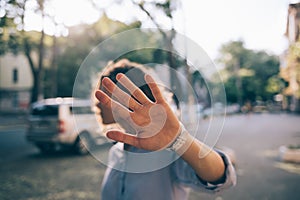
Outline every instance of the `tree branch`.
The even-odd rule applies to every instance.
[[[164,38],[168,38],[167,37],[166,33],[162,30],[160,26],[156,21],[152,15],[151,15],[149,11],[145,9],[144,5],[142,3],[138,3],[133,1],[134,4],[138,6],[141,10],[145,12],[147,16],[148,16],[158,29],[161,34],[162,34]]]

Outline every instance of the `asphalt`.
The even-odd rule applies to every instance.
[[[1,114],[0,112],[0,131],[3,131],[8,129],[15,128],[26,127],[27,121],[27,116],[23,114],[21,115],[5,114]]]
[[[261,113],[263,114],[233,115],[227,116],[222,130],[222,134],[219,136],[217,145],[230,148],[235,152],[236,158],[237,184],[236,186],[217,194],[208,194],[196,191],[192,191],[189,200],[203,199],[216,200],[240,199],[245,200],[261,199],[270,200],[300,199],[299,187],[300,181],[300,165],[298,164],[281,162],[278,158],[278,150],[281,145],[293,145],[300,144],[300,116],[283,113],[279,114]],[[26,127],[26,117],[17,115],[0,115],[0,129],[15,129],[11,131],[0,131],[0,145],[4,153],[8,152],[9,156],[15,154],[17,158],[9,160],[5,163],[0,165],[0,180],[6,180],[0,183],[0,199],[21,199],[28,200],[43,199],[47,200],[60,199],[79,199],[82,194],[95,196],[83,196],[83,200],[98,199],[100,183],[105,169],[101,164],[100,168],[93,158],[65,155],[53,155],[49,157],[37,153],[37,150],[25,142],[23,138],[24,130],[15,128],[21,126]],[[211,123],[211,119],[207,118],[202,120],[199,131],[204,133],[209,129],[215,130]],[[54,194],[59,196],[55,198],[48,194]],[[222,120],[216,124],[223,124]],[[212,136],[215,131],[211,131]],[[95,182],[90,181],[96,179]],[[68,194],[63,192],[68,191]]]

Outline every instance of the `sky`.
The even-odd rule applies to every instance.
[[[258,50],[265,50],[271,53],[280,54],[287,46],[287,41],[284,36],[286,25],[288,5],[290,1],[286,0],[228,0],[200,1],[186,0],[184,2],[184,8],[186,17],[186,35],[203,47],[211,57],[216,57],[219,49],[221,45],[231,40],[236,40],[240,39],[244,41],[247,48]]]
[[[247,48],[255,50],[264,50],[272,54],[280,55],[287,47],[287,40],[284,35],[286,26],[288,4],[298,2],[289,0],[199,0],[180,0],[181,5],[175,17],[174,24],[176,31],[183,34],[203,48],[212,59],[217,57],[221,45],[232,40],[243,40]],[[86,0],[52,0],[52,5],[47,8],[56,16],[56,20],[70,26],[82,23],[93,23],[101,16],[102,12],[93,8]],[[110,7],[105,11],[110,18],[124,22],[130,22],[137,19],[144,21],[144,27],[155,27],[144,13],[132,5],[129,0],[118,0],[119,4],[115,5],[111,3],[113,1],[100,0],[99,8]],[[157,18],[160,18],[159,23],[163,24],[167,27],[170,26],[170,21],[162,17],[157,12]]]

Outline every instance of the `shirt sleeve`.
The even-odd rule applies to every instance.
[[[201,179],[196,173],[195,170],[182,159],[180,158],[176,160],[173,166],[173,175],[174,181],[178,184],[189,187],[195,190],[197,190],[209,192],[217,192],[235,185],[236,183],[236,175],[235,170],[230,160],[226,154],[218,150],[216,150],[216,151],[222,158],[225,165],[225,172],[224,177],[225,175],[224,181],[223,183],[215,184],[210,183]]]

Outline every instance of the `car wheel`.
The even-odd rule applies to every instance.
[[[75,149],[80,155],[84,155],[88,154],[90,149],[91,149],[92,145],[92,143],[90,135],[86,132],[82,133],[78,136],[78,137],[75,144]]]

